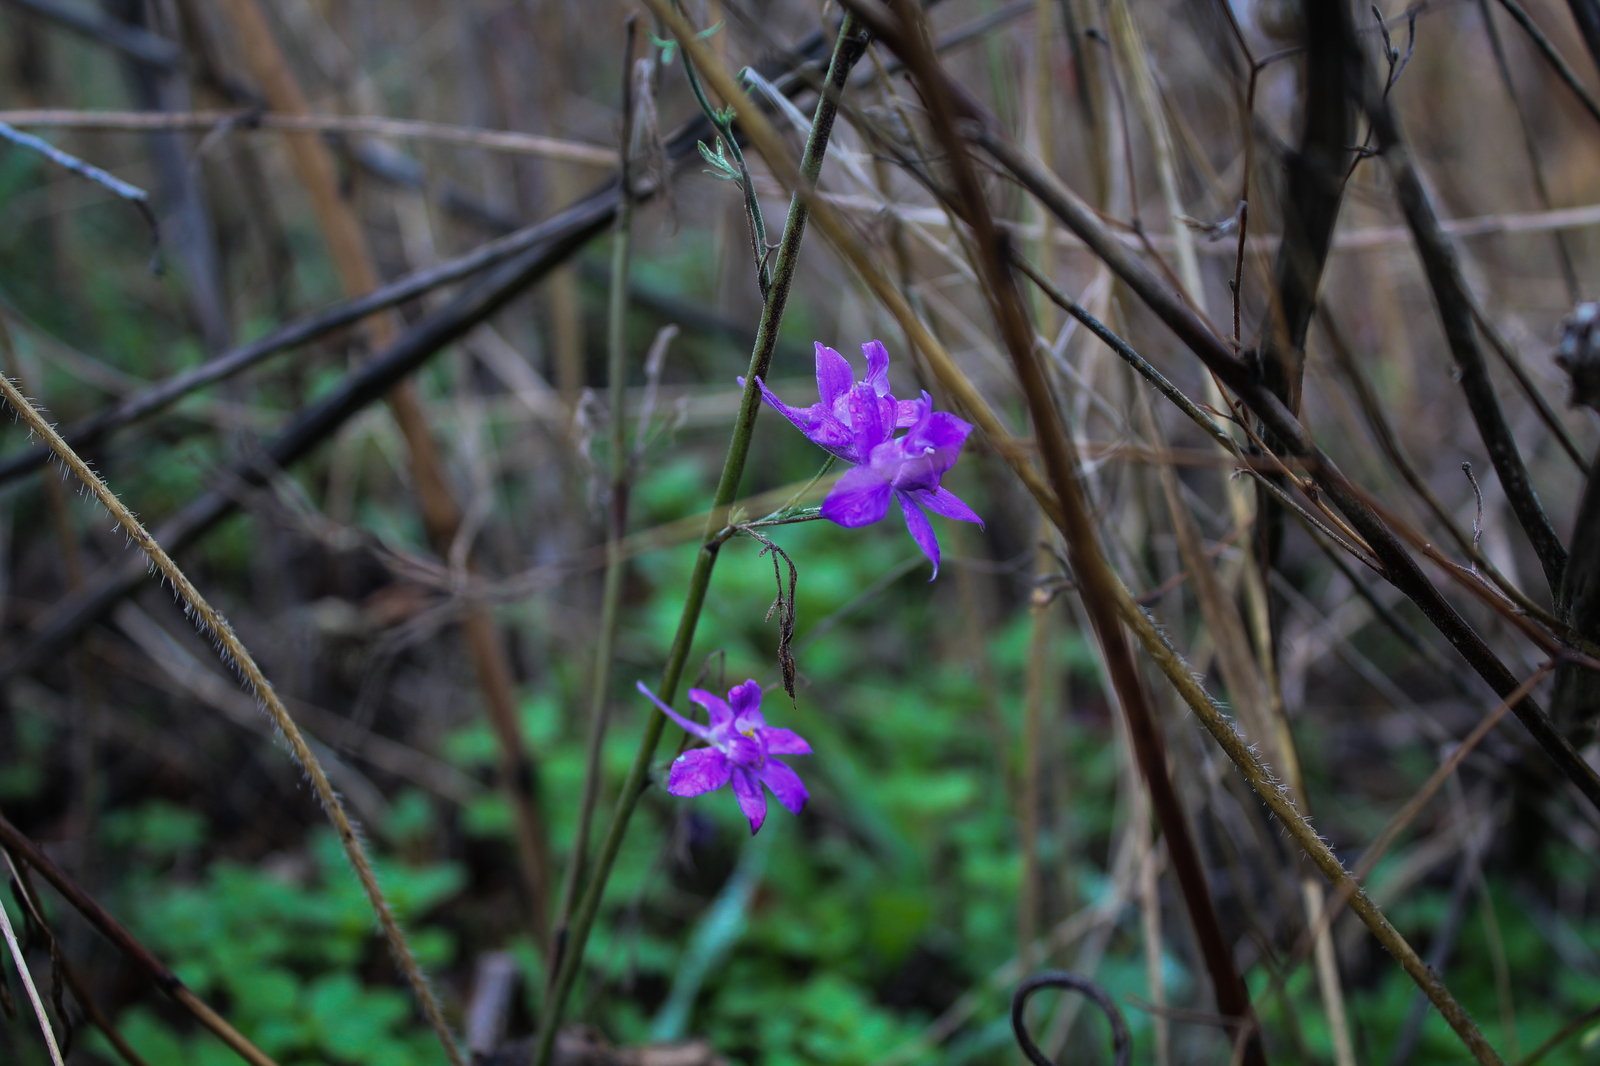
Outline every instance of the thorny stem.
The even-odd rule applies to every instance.
[[[631,233],[634,205],[629,155],[632,140],[635,84],[632,64],[637,16],[630,16],[626,23],[623,74],[623,121],[620,140],[619,183],[621,191],[614,229],[608,313],[608,356],[610,459],[610,507],[600,619],[591,683],[586,766],[573,849],[564,875],[558,913],[547,964],[546,991],[554,984],[565,950],[573,906],[584,869],[601,778],[601,756],[608,725],[609,684],[618,627],[620,595],[626,558],[621,545],[626,533],[630,465],[626,449],[625,401],[626,397],[626,334]],[[650,92],[649,80],[641,77],[638,91]]]
[[[801,188],[792,197],[771,286],[767,290],[738,415],[677,630],[657,694],[662,703],[672,703],[689,653],[721,542],[717,541],[741,480],[761,399],[756,379],[768,373],[810,211]],[[587,939],[598,912],[605,886],[632,815],[646,786],[648,771],[667,719],[653,709],[573,921],[555,980],[541,1012],[538,1043],[533,1056],[534,1066],[547,1066],[565,1004],[582,962]],[[840,28],[800,167],[803,190],[816,184],[837,111],[837,96],[868,42],[855,18],[847,16]],[[677,33],[684,19],[663,0],[646,0],[647,7],[673,27],[684,49],[687,70],[690,49],[699,43],[692,33]]]
[[[105,507],[175,589],[198,627],[218,644],[221,657],[235,667],[283,734],[294,756],[311,780],[313,789],[335,827],[346,854],[359,879],[392,952],[453,1066],[465,1066],[439,1005],[382,890],[358,836],[316,756],[271,685],[223,615],[210,605],[156,540],[84,460],[73,451],[7,377],[0,375],[0,395]]]
[[[1194,676],[1192,670],[1124,590],[1115,603],[1118,611],[1191,710],[1314,864],[1441,1013],[1479,1062],[1499,1066],[1501,1060],[1438,976],[1385,917],[1301,813],[1285,791]]]
[[[1376,838],[1364,848],[1360,859],[1350,873],[1349,885],[1340,887],[1331,897],[1324,898],[1317,907],[1308,909],[1308,923],[1284,968],[1292,971],[1323,941],[1332,923],[1350,900],[1352,886],[1364,883],[1374,867],[1401,832],[1421,811],[1436,792],[1456,771],[1460,764],[1508,713],[1513,700],[1504,698],[1456,745],[1448,756],[1400,811],[1396,812]],[[1519,686],[1518,692],[1529,691],[1556,667],[1554,660],[1544,663]],[[1288,990],[1281,982],[1275,985],[1273,994],[1281,996]]]

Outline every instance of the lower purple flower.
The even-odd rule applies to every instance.
[[[762,827],[768,805],[762,786],[769,788],[784,808],[798,816],[808,799],[808,792],[796,771],[772,755],[811,754],[810,744],[791,730],[768,726],[760,709],[762,687],[753,679],[731,689],[726,701],[703,689],[689,689],[690,700],[706,708],[711,722],[708,728],[683,717],[657,698],[642,681],[637,684],[638,690],[683,729],[708,743],[707,747],[693,749],[680,755],[671,767],[667,789],[670,795],[692,797],[715,791],[731,783],[733,793],[754,834]]]

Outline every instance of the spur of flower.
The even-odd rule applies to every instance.
[[[757,382],[765,401],[827,452],[856,466],[839,480],[822,504],[821,516],[851,529],[876,523],[887,515],[891,499],[898,504],[911,536],[932,563],[936,578],[940,560],[939,544],[926,512],[983,525],[978,515],[939,482],[954,464],[973,426],[948,412],[935,412],[927,392],[915,401],[900,401],[889,392],[887,351],[880,341],[862,344],[868,374],[858,382],[846,357],[819,342],[815,346],[819,401],[806,409],[785,405],[758,377]]]
[[[637,684],[638,690],[684,730],[706,742],[707,746],[686,751],[675,760],[670,769],[667,791],[674,796],[691,797],[715,791],[729,784],[753,834],[761,828],[767,812],[766,785],[784,808],[798,816],[808,799],[808,792],[797,773],[789,765],[773,756],[811,754],[810,745],[792,730],[767,725],[760,709],[762,688],[753,678],[729,691],[727,701],[706,690],[690,688],[688,698],[706,709],[711,723],[707,727],[685,718],[657,698],[642,681]]]

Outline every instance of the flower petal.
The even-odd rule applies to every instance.
[[[767,802],[760,781],[754,773],[747,769],[736,767],[731,774],[732,787],[741,810],[749,821],[752,835],[759,831],[766,817]]]
[[[779,400],[758,377],[757,383],[765,401],[787,419],[811,441],[833,454],[850,462],[858,461],[853,448],[853,437],[850,429],[833,410],[844,405],[836,402],[835,408],[819,403],[807,408],[790,407]],[[740,385],[745,380],[741,376]]]
[[[846,407],[854,451],[858,457],[852,461],[864,462],[874,449],[887,440],[892,432],[892,427],[885,424],[883,409],[877,396],[869,385],[863,383],[853,386],[846,400]]]
[[[731,689],[728,696],[732,709],[734,720],[744,719],[752,711],[759,713],[759,709],[762,697],[762,687],[756,680],[751,679]]]
[[[807,409],[791,407],[785,404],[757,377],[756,382],[765,401],[804,433],[811,435],[812,411]],[[741,376],[739,380],[742,387],[744,380]]]
[[[894,425],[895,429],[903,429],[911,427],[921,420],[931,409],[932,400],[925,390],[919,400],[896,401]]]
[[[892,477],[894,488],[904,491],[922,490],[931,491],[937,489],[941,477],[953,466],[966,439],[973,426],[945,412],[930,412],[902,437],[894,442],[900,452],[900,462]]]
[[[684,753],[671,765],[667,790],[672,795],[680,797],[693,797],[720,789],[729,782],[734,766],[723,753],[714,748],[697,748]]]
[[[950,413],[929,410],[919,422],[912,426],[902,441],[908,452],[913,451],[926,453],[933,457],[942,472],[953,466],[965,441],[975,427]]]
[[[931,524],[909,492],[896,491],[895,496],[900,505],[910,535],[933,564],[934,571],[930,581],[937,577],[940,560],[940,549]]]
[[[858,466],[844,474],[825,498],[821,508],[821,517],[848,528],[855,528],[879,522],[887,514],[891,490],[888,479],[872,466]]]
[[[753,678],[729,691],[729,697],[734,713],[732,729],[741,734],[759,733],[766,725],[760,706],[763,693],[760,683]],[[763,745],[757,759],[764,758],[765,750]]]
[[[793,731],[785,728],[767,726],[759,732],[769,754],[812,754],[812,749],[808,742]]]
[[[710,730],[682,716],[660,700],[643,682],[639,681],[636,685],[637,689],[655,704],[658,709],[686,731],[702,739],[709,741],[713,740]]]
[[[873,340],[862,344],[862,350],[868,365],[868,372],[863,383],[871,385],[878,396],[887,396],[889,392],[888,372],[889,356],[885,347],[880,341]]]
[[[853,384],[853,373],[847,360],[837,351],[816,341],[816,376],[820,402],[824,408],[831,410],[836,400],[847,392]]]
[[[853,436],[849,428],[836,415],[823,411],[820,404],[811,408],[809,425],[803,431],[809,440],[838,457],[852,463],[861,461],[854,448]]]
[[[734,733],[721,744],[722,750],[733,765],[753,769],[760,766],[765,760],[766,754],[761,741],[739,733]]]
[[[972,509],[946,488],[940,486],[931,491],[915,491],[910,494],[922,508],[944,517],[975,523],[984,528],[984,522]]]
[[[706,690],[691,687],[687,694],[690,700],[702,706],[707,710],[710,721],[710,726],[713,731],[726,726],[734,720],[736,714],[722,698]]]
[[[771,790],[782,806],[792,814],[800,814],[808,799],[809,794],[798,774],[786,764],[779,760],[769,759],[759,774],[760,779]]]

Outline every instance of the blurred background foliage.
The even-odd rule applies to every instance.
[[[1016,1061],[1005,1013],[1021,937],[1047,936],[1050,963],[1095,974],[1126,1008],[1138,1063],[1156,1063],[1158,1021],[1169,1029],[1171,1063],[1228,1061],[1179,895],[1166,877],[1141,898],[1149,819],[1093,646],[1069,593],[1029,610],[1057,563],[1036,561],[1037,516],[998,458],[976,439],[947,483],[987,519],[985,531],[940,524],[947,564],[936,582],[895,519],[862,531],[801,524],[774,534],[799,567],[799,696],[792,706],[777,683],[772,567],[749,540],[725,547],[689,668],[708,689],[762,680],[768,719],[807,736],[816,754],[796,760],[813,800],[798,820],[777,810],[754,839],[727,793],[683,801],[651,789],[620,854],[571,1012],[619,1046],[703,1037],[729,1062],[863,1066]],[[172,664],[226,674],[165,588],[151,584],[63,655],[9,679],[0,713],[0,806],[197,991],[282,1066],[438,1066],[445,1057],[412,1006],[323,813],[263,717],[252,727]],[[295,707],[313,708],[329,746],[386,888],[453,1020],[462,1025],[492,956],[514,961],[515,994],[493,1037],[526,1035],[539,1008],[544,960],[528,932],[510,804],[495,786],[499,749],[448,606],[450,572],[428,545],[395,423],[375,405],[180,558]],[[151,134],[62,129],[51,141],[154,193],[164,232],[159,275],[139,215],[25,150],[0,145],[0,315],[10,339],[6,368],[63,423],[214,356],[200,323],[213,311],[238,343],[339,298],[339,277],[277,133],[241,130],[176,138],[208,231],[184,231],[172,168]],[[430,426],[490,577],[561,572],[495,608],[557,867],[574,840],[600,582],[590,549],[604,539],[604,389],[605,241],[416,374]],[[1453,940],[1440,964],[1452,989],[1511,1062],[1600,1000],[1596,812],[1530,770],[1510,726],[1489,738],[1371,875],[1376,897],[1418,949]],[[708,507],[758,307],[736,193],[691,170],[639,217],[627,338],[635,403],[656,329],[677,321],[652,438],[632,493],[631,529],[686,529],[628,564],[600,811],[609,812],[649,712],[632,685],[659,675],[693,565],[695,518]],[[521,130],[605,147],[616,141],[622,3],[551,0],[285,0],[262,4],[314,108]],[[1492,702],[1402,644],[1297,529],[1281,561],[1282,687],[1319,829],[1350,864]],[[1158,680],[1176,774],[1276,1061],[1333,1063],[1333,1044],[1302,934],[1293,848]],[[328,141],[384,278],[459,254],[513,224],[546,218],[604,178],[604,169],[419,139],[334,136]],[[1466,522],[1474,511],[1459,463],[1474,460],[1485,485],[1484,548],[1508,574],[1537,572],[1459,407],[1420,271],[1404,243],[1390,239],[1335,255],[1326,290],[1428,480]],[[146,520],[160,522],[366,358],[367,337],[345,330],[187,398],[91,452],[110,484]],[[1395,89],[1444,215],[1540,211],[1476,3],[1417,4],[1414,58]],[[1218,691],[1213,643],[1186,590],[1154,467],[1131,451],[1138,385],[1079,333],[1061,342],[1077,376],[1069,406],[1116,563]],[[1054,129],[1053,162],[1086,195],[1098,179],[1077,93],[1085,26],[1101,25],[1110,4],[948,2],[932,15],[941,31],[1005,14],[947,61],[1020,130]],[[1224,25],[1208,3],[1132,3],[1179,144],[1181,191],[1195,219],[1227,218],[1242,167]],[[61,598],[130,549],[54,469],[0,488],[0,600],[7,640],[20,644]],[[149,71],[21,4],[0,4],[4,108],[147,109]],[[792,403],[809,393],[810,343],[888,342],[901,396],[924,384],[899,335],[818,239],[806,245],[772,385]],[[1468,270],[1554,404],[1562,387],[1547,354],[1569,301],[1546,229],[1466,241]],[[221,1066],[235,1055],[164,1000],[47,892],[48,918],[126,1039],[154,1066]],[[168,110],[254,106],[220,7],[193,0],[58,1],[177,40],[190,58]],[[1600,137],[1501,12],[1495,11],[1555,208],[1600,203]],[[1415,988],[1347,913],[1333,935],[1358,1061],[1391,1062]],[[943,230],[905,260],[940,331],[1018,430],[1024,422],[973,289],[937,250]],[[1322,341],[1314,338],[1306,408],[1329,451],[1382,493],[1399,493]],[[818,3],[729,0],[689,5],[733,63],[751,62],[818,26]],[[1079,251],[1057,251],[1053,270],[1197,397],[1198,368]],[[769,411],[759,423],[743,497],[804,481],[820,455]],[[1580,479],[1540,422],[1518,407],[1513,419],[1558,530],[1570,529]],[[1237,581],[1225,472],[1203,459],[1181,469],[1184,498]],[[1104,1022],[1067,1000],[1044,1004],[1034,1024],[1075,1062],[1106,1061]],[[1286,62],[1263,74],[1258,117],[1268,147],[1293,140],[1298,75]],[[1381,173],[1362,165],[1341,226],[1374,232],[1396,220]],[[12,972],[16,1013],[0,1023],[0,1060],[32,1066],[46,1055]],[[1286,4],[1234,5],[1261,55],[1293,38]],[[1590,86],[1596,82],[1563,3],[1527,4]],[[1464,1062],[1461,1046],[1430,1010],[1409,1062]],[[1149,140],[1131,135],[1147,224],[1166,234]],[[115,1063],[112,1046],[71,1008],[72,1062]],[[557,406],[531,409],[493,366],[509,350]],[[1593,220],[1560,233],[1585,285],[1599,278]],[[663,129],[694,113],[677,66],[660,72]],[[1550,1052],[1545,1063],[1600,1063],[1600,1025]],[[1213,314],[1221,321],[1232,257],[1202,249]],[[1023,730],[1030,667],[1043,663],[1045,704],[1036,744]],[[1261,230],[1275,234],[1276,155],[1264,148]],[[218,266],[209,310],[190,269],[201,244]],[[372,735],[405,747],[413,773],[369,757]],[[1588,454],[1597,436],[1586,412],[1561,414]],[[1201,438],[1160,412],[1173,447],[1198,450]],[[785,201],[758,165],[756,182],[773,220]],[[381,166],[398,155],[426,177],[409,186]],[[1031,874],[1020,805],[1037,796]],[[897,203],[928,204],[902,175],[887,186]],[[862,212],[888,263],[893,226]],[[37,446],[7,426],[0,459]],[[1101,202],[1128,215],[1122,174]],[[1479,612],[1497,648],[1517,636]],[[402,306],[409,323],[437,304],[431,296]],[[828,169],[824,189],[860,191]],[[1247,276],[1247,312],[1266,304]]]

